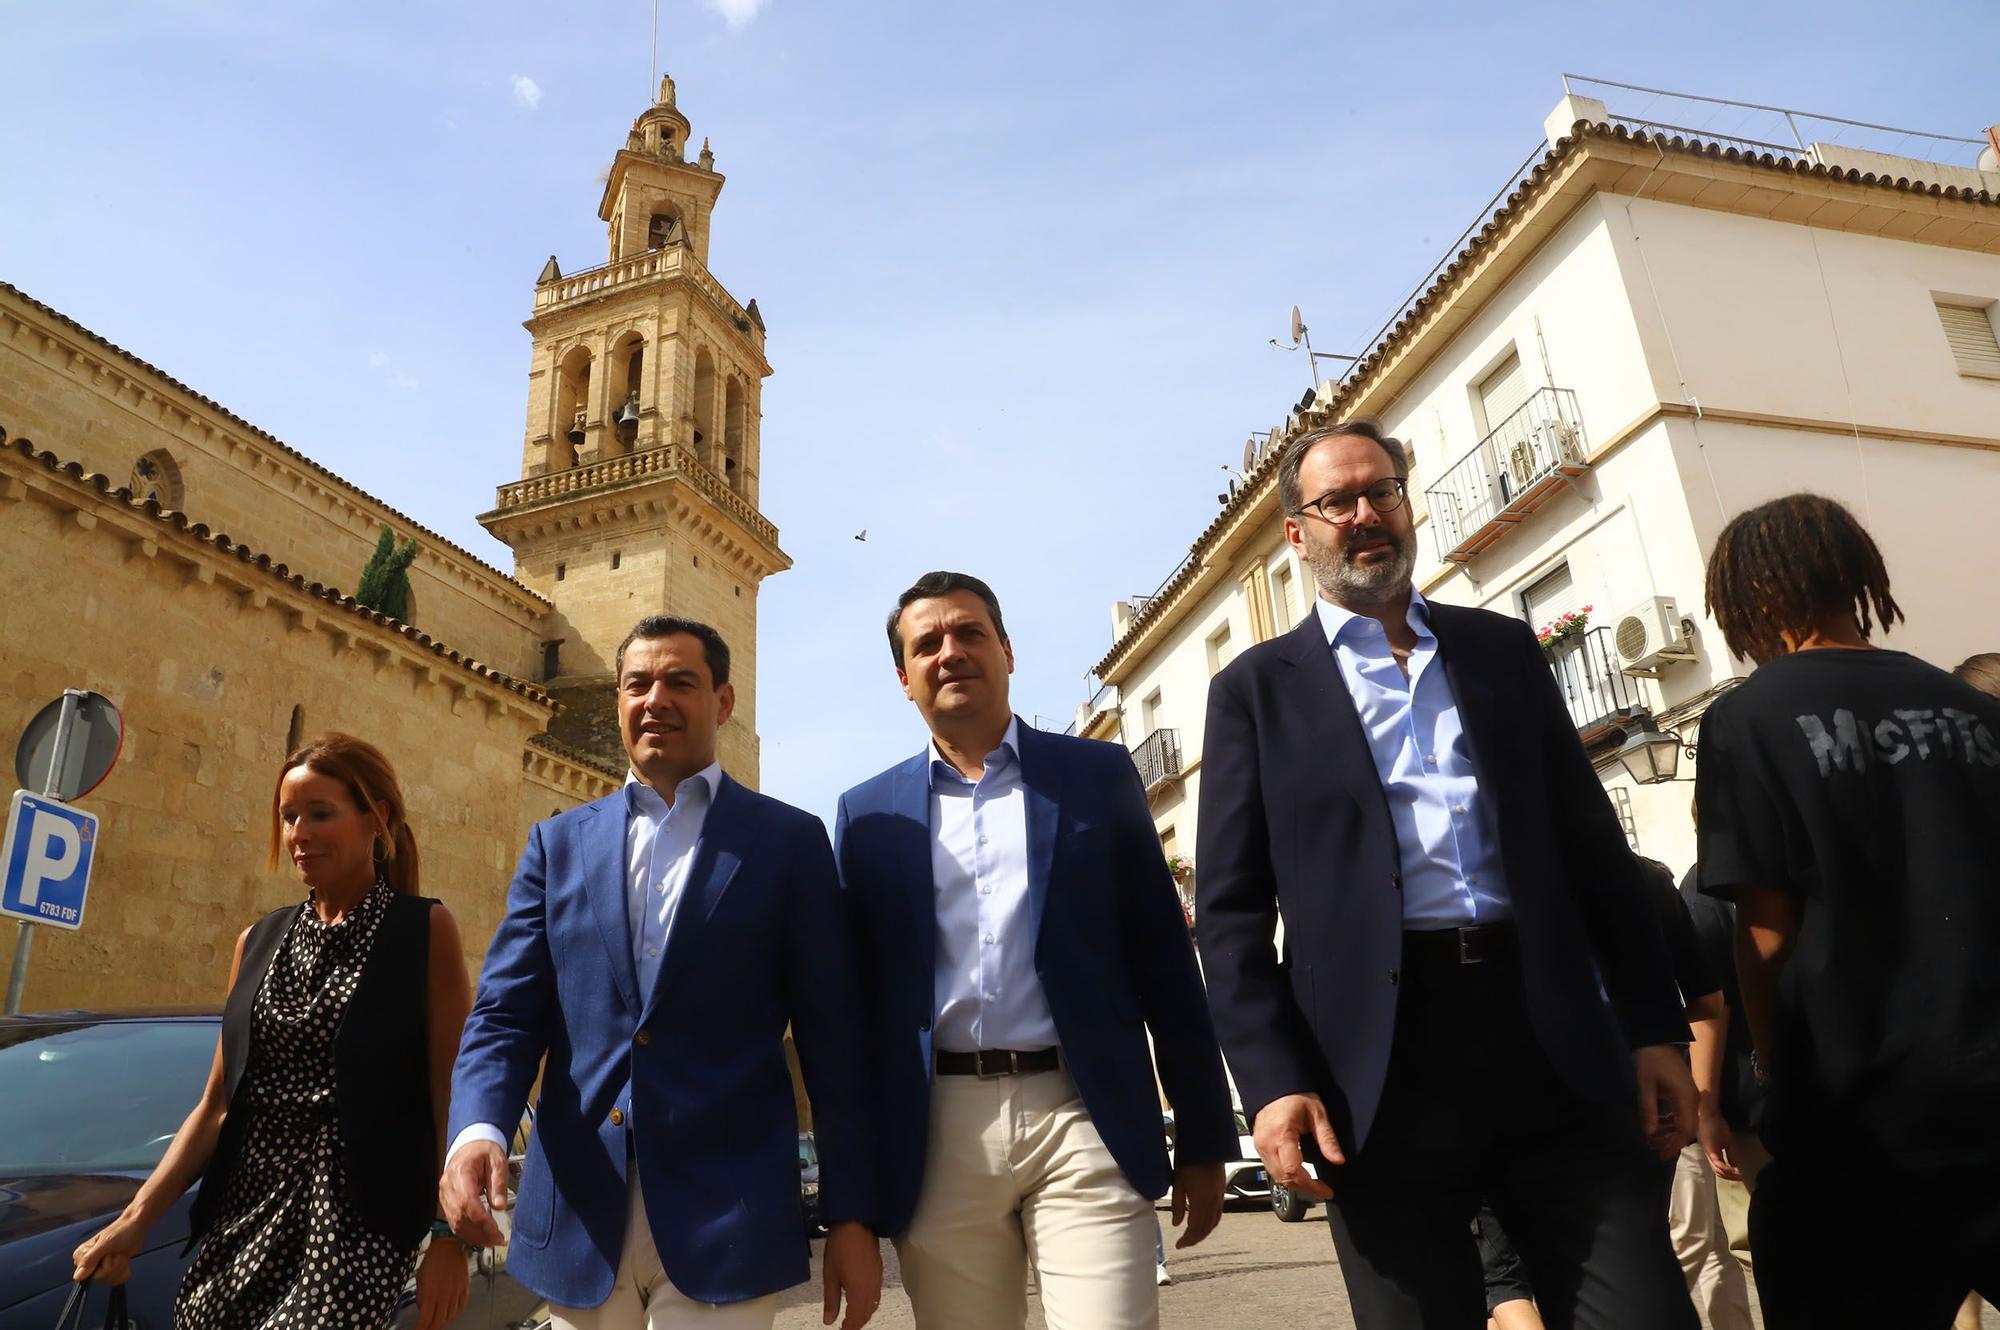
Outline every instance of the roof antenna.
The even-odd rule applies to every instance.
[[[657,82],[657,40],[659,0],[653,0],[652,11],[652,35],[651,52],[647,90],[650,97]]]

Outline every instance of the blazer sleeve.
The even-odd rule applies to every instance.
[[[1143,1014],[1151,1033],[1159,1079],[1176,1116],[1176,1163],[1226,1163],[1240,1154],[1228,1084],[1183,910],[1161,848],[1140,777],[1129,755],[1120,747],[1110,758],[1117,768],[1108,782],[1121,849],[1122,920]]]
[[[1210,686],[1203,743],[1203,776],[1199,796],[1196,930],[1214,1023],[1249,1119],[1270,1102],[1287,1094],[1319,1092],[1321,1079],[1311,1071],[1318,1060],[1313,1038],[1280,967],[1275,942],[1279,920],[1276,877],[1261,787],[1258,732],[1241,690],[1246,671],[1240,665],[1217,674]]]
[[[1570,891],[1579,908],[1599,974],[1630,1047],[1688,1042],[1691,1037],[1655,910],[1647,898],[1648,885],[1577,733],[1552,672],[1530,628],[1513,623],[1518,658],[1528,673],[1545,746],[1550,815]]]
[[[506,912],[486,953],[472,1009],[467,1018],[453,1071],[447,1140],[455,1140],[467,1126],[485,1122],[511,1135],[523,1112],[538,1066],[550,1043],[550,1027],[557,1014],[556,978],[546,936],[546,857],[541,824],[532,829],[508,893]]]
[[[855,932],[826,831],[818,819],[806,817],[795,836],[789,875],[790,907],[786,923],[787,973],[791,978],[789,1011],[795,1044],[813,1114],[815,1136],[821,1159],[821,1210],[828,1221],[872,1222],[876,1214],[873,1095],[868,1058],[868,1026],[863,1009]]]

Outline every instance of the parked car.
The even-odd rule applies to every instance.
[[[1240,1157],[1225,1164],[1225,1201],[1269,1202],[1279,1219],[1286,1222],[1297,1222],[1306,1216],[1314,1202],[1283,1186],[1272,1184],[1256,1149],[1250,1125],[1240,1107],[1234,1110]],[[1171,1158],[1174,1144],[1174,1115],[1169,1111],[1163,1113],[1163,1128],[1166,1134]],[[1313,1164],[1307,1160],[1306,1169],[1316,1177],[1317,1173]]]
[[[825,1232],[819,1193],[820,1183],[820,1166],[813,1134],[809,1132],[800,1132],[798,1138],[802,1215],[808,1237],[819,1236]]]
[[[117,1216],[160,1160],[206,1083],[219,1035],[221,1015],[216,1007],[133,1011],[72,1011],[0,1018],[0,1237],[0,1330],[48,1330],[70,1293],[73,1248]],[[172,1305],[190,1255],[182,1255],[197,1183],[150,1229],[145,1251],[133,1259],[127,1289],[129,1330],[164,1330],[172,1324]],[[103,1323],[106,1293],[94,1288],[85,1305],[83,1325]],[[505,1266],[503,1250],[479,1254],[477,1269],[489,1283]],[[415,1326],[413,1282],[393,1324]],[[514,1162],[518,1176],[519,1137]]]

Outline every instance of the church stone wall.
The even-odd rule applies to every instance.
[[[37,929],[27,981],[25,1008],[219,1002],[235,937],[264,912],[304,897],[289,868],[267,868],[272,793],[295,712],[303,735],[343,729],[381,746],[400,772],[422,856],[423,891],[445,900],[457,917],[474,968],[497,925],[520,846],[532,820],[612,788],[609,779],[525,748],[550,715],[538,692],[454,662],[397,630],[310,593],[252,561],[11,447],[0,448],[0,561],[42,573],[17,579],[0,608],[0,731],[12,735],[67,685],[99,690],[120,706],[127,728],[122,758],[105,784],[79,802],[103,819],[83,930]]]
[[[141,456],[164,448],[179,472],[180,508],[212,529],[269,555],[305,577],[352,594],[385,522],[402,538],[416,536],[422,553],[411,571],[414,625],[499,670],[524,678],[539,678],[542,603],[503,574],[415,527],[410,520],[279,446],[169,379],[8,288],[0,287],[0,426],[9,438],[25,437],[125,486]]]

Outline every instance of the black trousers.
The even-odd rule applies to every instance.
[[[2000,1300],[2000,1164],[1895,1169],[1850,1148],[1831,1145],[1821,1149],[1792,1148],[1771,1160],[1759,1174],[1748,1217],[1755,1277],[1766,1330],[1870,1330],[1891,1325],[1901,1330],[1948,1330],[1967,1291],[1977,1291],[1989,1302]]]
[[[1442,948],[1406,946],[1395,1035],[1384,1095],[1366,1145],[1341,1168],[1321,1171],[1336,1194],[1330,1213],[1333,1237],[1359,1330],[1483,1330],[1487,1300],[1471,1221],[1485,1202],[1518,1249],[1548,1330],[1697,1330],[1699,1322],[1669,1240],[1659,1163],[1641,1141],[1636,1102],[1610,1105],[1584,1099],[1565,1087],[1539,1048],[1528,1021],[1521,970],[1511,947],[1481,963],[1463,965]]]

